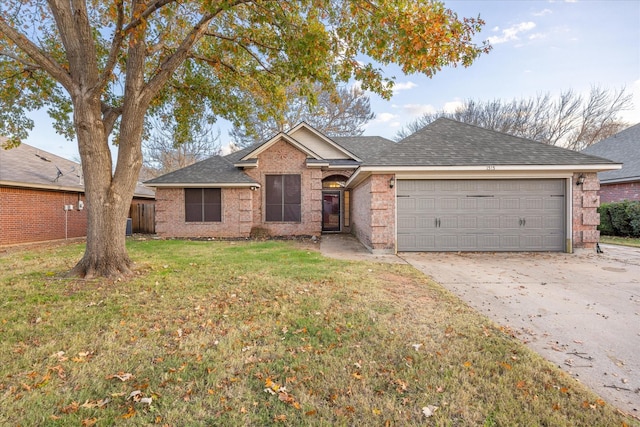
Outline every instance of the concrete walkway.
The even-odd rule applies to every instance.
[[[636,417],[640,417],[640,249],[610,245],[601,245],[604,253],[598,254],[593,251],[583,251],[575,254],[553,253],[401,253],[397,255],[372,255],[351,235],[323,235],[320,247],[323,254],[333,258],[398,263],[407,262],[458,296],[467,303],[499,324],[511,329],[516,337],[540,354],[588,386],[612,404]]]

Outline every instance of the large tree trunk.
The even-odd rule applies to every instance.
[[[125,276],[131,274],[131,261],[127,253],[125,236],[127,215],[135,189],[142,160],[140,145],[141,141],[143,118],[144,111],[132,111],[124,116],[120,131],[117,168],[112,172],[113,164],[107,135],[103,124],[99,100],[78,100],[74,104],[74,119],[76,123],[78,141],[83,170],[88,218],[87,243],[84,256],[72,270],[70,274],[88,278],[99,276],[112,278]]]

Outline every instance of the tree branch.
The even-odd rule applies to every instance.
[[[211,20],[224,11],[239,5],[252,2],[250,0],[233,0],[214,11],[203,15],[199,21],[185,37],[176,51],[161,64],[157,73],[148,83],[141,94],[141,101],[148,103],[161,89],[178,67],[184,62],[193,46],[200,40],[205,33]],[[158,0],[158,3],[167,1],[169,0]]]
[[[0,17],[0,33],[4,34],[9,40],[22,50],[37,64],[38,68],[44,69],[49,74],[70,92],[73,88],[73,82],[68,72],[50,56],[44,52],[24,35],[16,30],[7,23],[4,18]]]
[[[152,14],[161,8],[171,3],[175,3],[177,0],[156,0],[147,6],[147,8],[143,11],[125,27],[122,30],[122,32],[127,33],[142,23]]]
[[[116,0],[117,16],[116,24],[109,54],[105,67],[98,81],[94,90],[99,91],[108,84],[111,75],[117,62],[118,54],[123,42],[125,33],[122,28],[124,20],[124,13],[123,0]]]

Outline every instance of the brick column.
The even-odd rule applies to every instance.
[[[583,185],[574,185],[581,173],[576,173],[573,177],[573,230],[573,247],[577,249],[583,248],[588,249],[592,249],[599,240],[600,231],[596,229],[600,222],[600,217],[597,211],[600,201],[598,193],[600,186],[596,173],[583,173],[585,178]]]

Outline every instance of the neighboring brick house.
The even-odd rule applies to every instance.
[[[216,156],[146,182],[156,189],[156,232],[162,237],[207,237],[234,238],[254,236],[305,236],[333,232],[352,232],[371,252],[424,251],[571,251],[575,248],[593,248],[598,241],[598,171],[618,169],[620,165],[612,161],[519,138],[446,119],[440,119],[398,143],[377,137],[329,138],[304,123],[265,142],[226,156]]]
[[[623,164],[620,170],[604,171],[597,174],[600,181],[600,203],[616,202],[626,200],[640,201],[640,124],[636,124],[583,150],[584,153],[609,159]]]
[[[0,246],[53,240],[86,236],[87,222],[87,212],[84,208],[86,202],[81,165],[23,143],[17,147],[8,150],[0,149]],[[133,204],[144,203],[154,203],[154,192],[150,189],[138,185]]]

